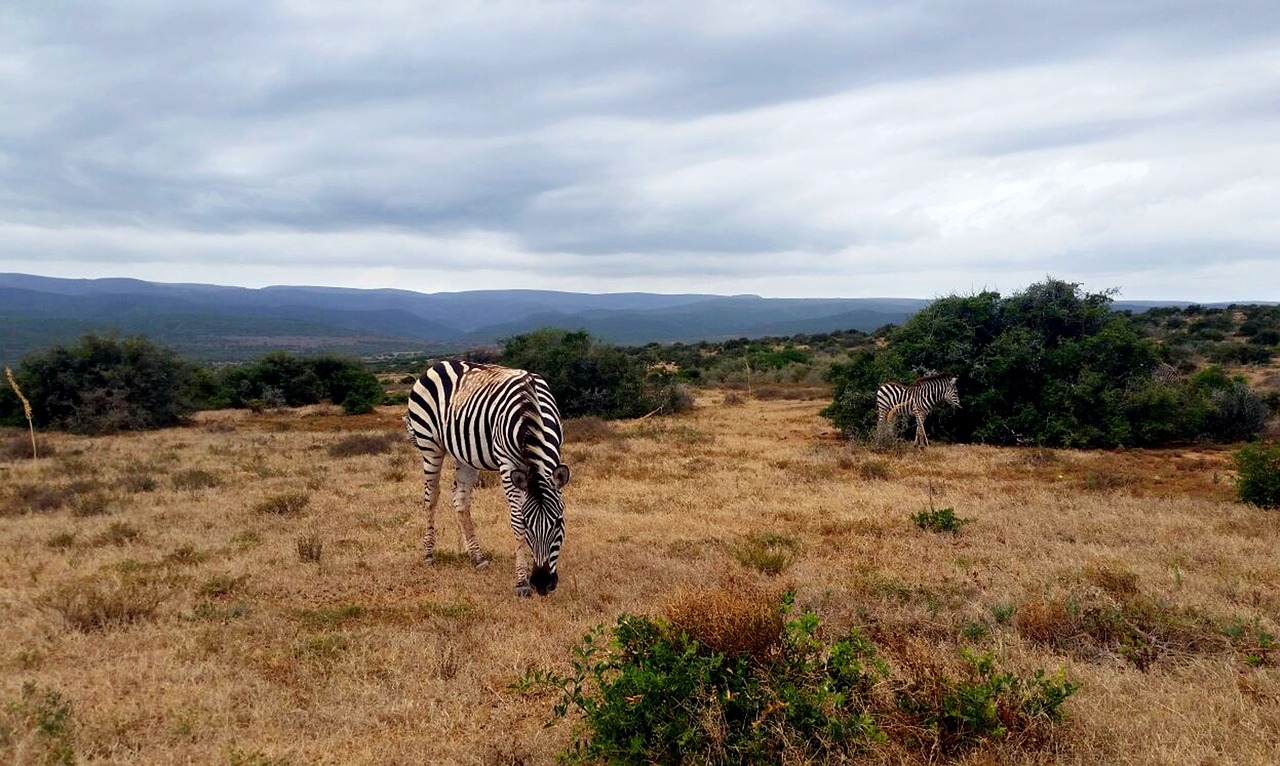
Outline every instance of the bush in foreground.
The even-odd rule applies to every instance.
[[[1274,444],[1252,443],[1234,453],[1239,472],[1238,493],[1241,501],[1265,508],[1273,508],[1280,507],[1280,445]]]
[[[626,764],[671,763],[752,764],[843,761],[884,744],[895,731],[903,741],[888,742],[888,747],[948,752],[1059,720],[1061,706],[1079,685],[1041,672],[1028,679],[1000,669],[991,654],[967,655],[969,672],[908,672],[906,679],[894,678],[872,642],[854,628],[829,643],[820,638],[820,619],[810,610],[795,616],[791,593],[784,594],[777,619],[762,619],[758,610],[739,603],[762,598],[752,590],[708,591],[702,599],[687,594],[673,602],[671,620],[622,614],[608,636],[601,625],[574,648],[569,675],[535,672],[514,686],[518,691],[548,686],[561,692],[553,714],[558,718],[580,713],[582,735],[567,754],[569,760]],[[692,636],[734,649],[727,654]]]

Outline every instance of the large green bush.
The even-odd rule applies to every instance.
[[[1234,454],[1239,472],[1238,491],[1241,501],[1267,508],[1280,507],[1280,445],[1274,444],[1253,443],[1246,446]]]
[[[914,665],[893,673],[870,640],[855,629],[824,640],[818,616],[810,611],[794,614],[792,594],[783,595],[782,620],[723,620],[725,604],[713,596],[710,606],[684,613],[687,625],[639,616],[620,615],[610,637],[599,627],[574,648],[570,673],[533,672],[512,687],[519,692],[549,687],[560,691],[555,716],[581,715],[581,734],[565,760],[619,764],[686,763],[714,764],[853,763],[889,740],[888,722],[898,740],[886,749],[916,748],[923,753],[952,753],[986,740],[1023,735],[1061,719],[1061,706],[1080,686],[1060,675],[1022,677],[1000,669],[991,653],[966,655],[968,667],[960,673]],[[692,633],[706,634],[701,642]]]
[[[1112,310],[1109,294],[1084,292],[1075,284],[1051,279],[1006,298],[992,291],[939,299],[901,326],[888,331],[885,347],[859,353],[830,371],[834,400],[823,413],[848,434],[868,434],[875,424],[874,393],[884,380],[910,381],[926,370],[957,374],[963,409],[939,408],[928,420],[930,434],[955,441],[1009,444],[1029,443],[1073,447],[1102,447],[1161,444],[1172,440],[1211,438],[1226,441],[1249,438],[1261,428],[1260,401],[1241,381],[1203,378],[1186,380],[1171,386],[1154,383],[1150,375],[1160,358],[1160,349],[1130,316]]]
[[[689,405],[688,400],[671,389],[676,383],[663,374],[650,375],[643,360],[627,354],[617,347],[595,342],[585,331],[572,332],[547,328],[505,340],[502,356],[503,365],[537,373],[545,379],[555,396],[562,415],[567,418],[589,416],[608,418],[639,417],[661,408],[671,409]]]
[[[284,352],[273,352],[250,364],[230,366],[222,369],[207,385],[207,395],[210,407],[253,408],[280,406],[300,406],[328,401],[342,406],[349,415],[367,412],[383,400],[385,393],[377,378],[358,360],[328,355],[313,357],[297,357]]]
[[[113,335],[87,334],[76,344],[65,346],[59,345],[24,359],[15,374],[21,387],[31,403],[35,426],[87,434],[99,434],[160,428],[180,423],[197,409],[192,385],[198,376],[198,366],[181,358],[172,350],[158,345],[143,337],[119,338]],[[6,398],[0,405],[11,406]],[[12,419],[13,413],[8,411],[6,419]]]

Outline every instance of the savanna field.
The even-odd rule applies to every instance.
[[[43,434],[41,459],[0,461],[0,759],[12,763],[419,764],[535,764],[552,762],[575,738],[574,716],[549,725],[558,694],[520,681],[540,672],[564,673],[583,634],[623,614],[662,615],[719,587],[775,598],[788,589],[832,637],[856,627],[874,642],[890,670],[877,695],[958,671],[962,649],[989,654],[1018,675],[1041,669],[1080,684],[1058,723],[942,751],[907,730],[860,751],[862,762],[1246,764],[1280,763],[1280,602],[1279,515],[1237,503],[1230,447],[1087,451],[935,445],[923,452],[845,444],[819,414],[823,398],[759,400],[708,390],[689,414],[635,421],[566,423],[567,529],[558,590],[546,598],[515,599],[512,540],[502,491],[493,480],[477,489],[472,512],[491,567],[472,569],[445,492],[436,522],[440,541],[432,568],[421,565],[421,467],[395,406],[353,418],[324,407],[257,414],[242,410],[201,413],[190,427],[101,438]],[[912,517],[951,509],[956,531],[923,529]]]

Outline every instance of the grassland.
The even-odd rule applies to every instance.
[[[45,458],[0,461],[0,761],[221,764],[398,763],[525,764],[549,762],[573,737],[569,724],[545,728],[554,698],[509,688],[530,670],[565,668],[569,649],[587,630],[624,612],[654,614],[691,586],[748,580],[771,592],[794,587],[799,604],[815,609],[831,632],[860,624],[895,667],[948,662],[965,646],[994,651],[1014,670],[1061,669],[1084,685],[1065,705],[1067,720],[1042,741],[993,742],[958,756],[963,763],[1280,763],[1280,654],[1271,646],[1280,624],[1280,516],[1235,503],[1229,450],[1084,452],[936,445],[924,453],[847,446],[817,414],[821,400],[731,400],[713,392],[685,417],[613,424],[588,421],[568,424],[568,531],[558,591],[545,599],[517,600],[504,501],[495,482],[477,489],[474,517],[494,565],[479,572],[467,563],[452,514],[442,507],[437,563],[428,570],[419,561],[421,487],[417,462],[393,407],[353,419],[319,408],[287,413],[205,412],[194,426],[148,434],[95,439],[44,435]],[[911,521],[921,511],[945,508],[970,521],[953,533],[928,532]],[[927,762],[930,752],[891,747],[867,753],[870,762]]]

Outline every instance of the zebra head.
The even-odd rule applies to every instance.
[[[513,515],[518,514],[523,523],[524,539],[532,553],[533,566],[529,584],[542,596],[556,589],[558,580],[556,566],[564,538],[564,505],[561,491],[570,481],[570,471],[567,465],[559,464],[548,473],[535,466],[530,470],[515,468],[510,473],[511,489],[508,493]]]
[[[943,390],[943,399],[949,404],[956,408],[960,408],[961,404],[959,399],[957,385],[957,378],[954,376],[950,376],[945,379],[945,386]]]

